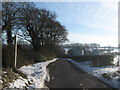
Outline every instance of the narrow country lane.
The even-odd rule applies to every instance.
[[[47,84],[48,87],[51,88],[109,88],[109,90],[110,90],[110,87],[96,79],[96,78],[92,76],[77,68],[72,64],[71,63],[67,61],[62,59],[58,59],[56,62],[52,63],[48,66],[50,78],[50,80]]]

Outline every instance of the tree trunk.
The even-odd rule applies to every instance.
[[[7,32],[7,43],[8,45],[12,45],[13,41],[12,37],[12,33],[11,29],[8,29]]]
[[[33,45],[33,51],[35,51],[36,52],[40,50],[40,46],[35,43],[31,44]]]

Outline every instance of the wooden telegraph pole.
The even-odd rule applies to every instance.
[[[15,46],[15,66],[14,67],[16,68],[17,56],[17,35],[15,35],[15,44],[14,42]]]

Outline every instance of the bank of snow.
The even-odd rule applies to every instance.
[[[10,83],[9,88],[24,88],[22,87],[31,88],[45,88],[46,86],[45,85],[45,81],[49,81],[49,76],[48,72],[46,68],[49,64],[56,61],[56,59],[52,59],[54,60],[45,61],[47,62],[42,62],[35,64],[27,66],[22,66],[19,70],[28,76],[27,79],[20,77],[12,83]]]
[[[120,73],[119,70],[118,72],[119,68],[118,66],[111,66],[97,67],[93,67],[91,62],[90,61],[82,62],[77,62],[71,59],[65,59],[67,60],[74,64],[75,65],[79,68],[80,68],[86,72],[96,77],[100,80],[113,87],[114,88],[119,88],[120,80]]]

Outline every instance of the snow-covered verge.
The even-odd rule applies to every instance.
[[[23,87],[28,88],[30,88],[28,89],[33,88],[45,88],[46,86],[45,85],[45,81],[49,81],[49,75],[47,69],[46,69],[49,64],[56,61],[57,58],[55,58],[55,59],[44,62],[42,62],[35,64],[27,66],[22,66],[19,70],[28,76],[26,77],[28,78],[24,78],[20,77],[12,83],[9,84],[9,88],[25,88]]]
[[[2,78],[0,75],[0,83],[3,83]]]
[[[96,77],[100,80],[114,88],[119,88],[120,86],[119,87],[120,83],[120,73],[119,69],[120,69],[118,66],[111,66],[97,67],[93,67],[91,62],[90,61],[82,62],[77,62],[71,59],[65,59],[67,60],[74,64],[75,65],[79,68],[92,75]]]

